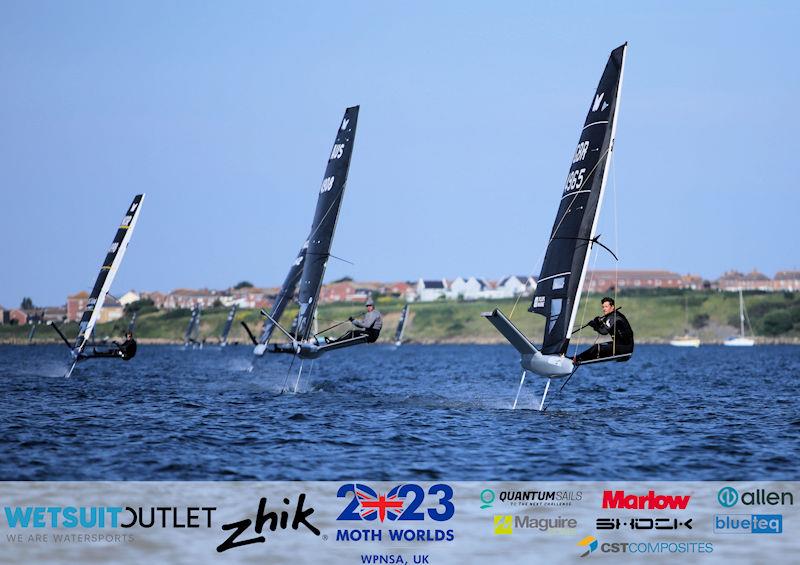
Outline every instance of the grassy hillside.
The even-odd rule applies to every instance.
[[[704,292],[653,292],[644,291],[627,293],[617,297],[618,304],[632,323],[638,341],[665,341],[688,330],[707,342],[719,341],[738,332],[738,295],[732,293]],[[543,332],[543,318],[526,312],[531,300],[523,297],[514,309],[514,300],[490,301],[416,303],[412,305],[410,322],[406,330],[406,339],[419,342],[502,342],[501,337],[479,313],[499,307],[509,316],[513,310],[512,321],[535,341]],[[800,294],[784,293],[750,293],[745,295],[746,306],[756,337],[767,339],[800,340]],[[144,310],[138,316],[136,334],[139,339],[169,342],[180,342],[189,319],[189,310],[162,311]],[[352,316],[360,316],[364,310],[361,304],[332,304],[321,306],[318,312],[320,330]],[[200,335],[215,344],[228,314],[227,307],[203,310]],[[403,301],[379,297],[377,305],[385,317],[381,341],[392,341]],[[256,310],[239,310],[229,340],[244,343],[250,342],[239,322],[244,320],[256,334],[261,329],[261,319]],[[0,341],[26,343],[30,327],[0,326]],[[600,313],[599,295],[592,295],[581,305],[578,321],[587,321]],[[127,319],[97,326],[96,336],[118,338],[128,325]],[[36,342],[52,342],[56,336],[52,329],[42,326],[37,331]],[[63,330],[70,339],[77,333],[77,323],[64,325]],[[288,327],[297,310],[291,307],[283,316],[282,322]],[[346,330],[349,324],[343,324],[325,335],[336,335]],[[688,300],[688,328],[684,306],[684,300]],[[589,329],[588,339],[594,339]]]

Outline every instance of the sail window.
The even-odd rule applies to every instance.
[[[556,290],[564,288],[565,284],[565,277],[560,277],[553,280],[552,287],[553,290]]]
[[[559,318],[561,313],[563,300],[559,298],[557,299],[551,299],[551,306],[550,315],[549,319],[548,332],[552,331],[552,330]]]

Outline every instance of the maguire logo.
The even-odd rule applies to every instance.
[[[739,493],[734,487],[726,486],[719,490],[717,495],[717,499],[720,505],[726,508],[734,507],[739,501],[743,505],[749,506],[762,505],[768,505],[772,506],[781,505],[794,505],[792,492],[767,492],[766,489],[756,489],[755,491]]]
[[[513,515],[495,515],[494,518],[494,535],[511,535],[513,532]]]
[[[714,532],[721,534],[734,534],[738,533],[747,534],[779,534],[783,532],[782,523],[783,515],[757,514],[739,514],[737,515],[716,515],[714,518]]]
[[[646,496],[639,496],[631,494],[626,495],[624,491],[603,491],[602,508],[609,508],[638,509],[642,510],[647,509],[653,510],[674,509],[686,509],[691,496],[656,495],[654,491],[650,490]]]
[[[445,522],[454,517],[453,488],[446,484],[434,484],[425,491],[420,485],[412,483],[398,485],[385,492],[379,492],[366,485],[357,483],[349,483],[341,486],[337,493],[337,498],[347,498],[352,495],[346,506],[338,516],[337,521],[373,522],[388,523],[398,526],[405,526],[409,522],[418,522],[430,519],[435,522]],[[416,527],[388,529],[388,537],[393,541],[452,541],[454,537],[453,529],[422,529]],[[355,529],[337,529],[336,541],[382,541],[384,530],[359,527]],[[426,497],[434,503],[423,506]]]
[[[588,536],[580,540],[577,544],[578,546],[587,548],[585,552],[580,555],[580,557],[585,557],[596,550],[598,547],[598,542],[596,538],[592,536]]]

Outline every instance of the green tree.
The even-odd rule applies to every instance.
[[[244,288],[251,288],[255,286],[250,282],[245,280],[244,280],[236,284],[234,287],[236,290]]]
[[[29,297],[24,297],[21,303],[21,309],[25,310],[34,309],[35,307],[33,302],[31,298]]]

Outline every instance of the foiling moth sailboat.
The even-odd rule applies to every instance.
[[[395,347],[401,347],[405,329],[408,320],[409,304],[405,304],[400,316],[395,336]]]
[[[232,327],[235,316],[238,309],[238,304],[233,304],[228,314],[222,333],[220,337],[220,347],[226,347],[228,344],[228,336]]]
[[[613,149],[627,43],[612,51],[591,103],[569,171],[547,247],[537,285],[529,311],[546,317],[542,347],[538,348],[498,309],[483,314],[521,355],[522,374],[520,390],[528,371],[547,379],[539,410],[543,409],[552,378],[569,378],[577,368],[566,354],[578,313],[578,308],[591,249],[595,243],[607,249],[598,239],[596,228],[609,169],[608,165]],[[623,354],[593,361],[628,360],[632,354]]]
[[[50,324],[69,348],[72,356],[73,362],[65,377],[70,377],[78,362],[95,357],[114,357],[105,352],[98,352],[86,353],[85,349],[99,319],[106,298],[121,263],[137,222],[145,195],[139,194],[134,197],[126,212],[103,262],[79,324],[79,333],[72,345],[54,322]]]
[[[251,331],[245,326],[255,345],[254,354],[259,357],[265,353],[285,353],[295,355],[302,359],[314,359],[326,352],[367,342],[367,336],[359,336],[348,339],[329,341],[314,332],[314,320],[323,279],[328,261],[345,189],[354,144],[359,108],[355,106],[346,109],[338,130],[319,193],[314,217],[308,237],[290,268],[289,272],[270,312],[262,311],[266,319],[260,339],[255,340]],[[288,331],[280,325],[280,317],[295,293],[298,288],[299,311],[295,319],[296,325]],[[277,343],[269,342],[276,327],[288,338],[288,342]]]
[[[199,337],[201,314],[201,308],[199,304],[197,304],[192,308],[190,319],[184,334],[184,349],[188,348],[190,344],[195,347],[201,344]]]

